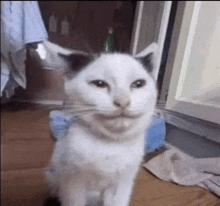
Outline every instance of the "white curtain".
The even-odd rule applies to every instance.
[[[7,98],[11,97],[14,93],[14,89],[19,86],[25,89],[26,87],[25,63],[24,62],[26,58],[26,44],[31,43],[37,42],[41,42],[47,40],[48,36],[41,15],[38,3],[37,1],[1,1],[1,97],[4,91]]]

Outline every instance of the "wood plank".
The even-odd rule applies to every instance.
[[[48,163],[48,161],[52,153],[53,147],[53,143],[50,134],[48,120],[48,116],[49,112],[44,110],[34,109],[36,110],[23,110],[7,112],[2,115],[2,163],[2,170],[12,170],[28,168],[38,168],[45,167]]]
[[[28,141],[20,140],[18,141],[10,142],[2,144],[2,159],[1,163],[2,167],[2,171],[11,170],[34,168],[39,168],[44,167],[47,165],[53,149],[52,140],[50,142],[46,141],[38,140],[34,140]]]
[[[155,177],[155,176],[145,169],[141,169],[141,171],[137,179],[133,195],[131,201],[131,206],[146,206],[144,205],[151,206],[171,206],[169,205],[176,206],[214,206],[220,205],[220,201],[215,195],[204,189],[196,186],[182,186],[169,182],[165,182]]]
[[[45,174],[44,176],[45,169],[43,168],[40,168],[36,169],[14,170],[8,171],[4,171],[1,173],[2,199],[2,205],[5,206],[42,206],[43,203],[45,199],[48,195],[47,186],[45,179]]]

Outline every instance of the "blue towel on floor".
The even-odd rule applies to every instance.
[[[148,129],[146,129],[145,134],[145,152],[147,153],[155,151],[155,150],[160,148],[164,144],[165,140],[165,132],[166,134],[165,125],[165,120],[162,114],[158,114],[154,116],[152,121]],[[71,121],[71,117],[66,113],[59,111],[54,111],[50,112],[50,125],[53,139],[56,141],[60,139],[65,138],[68,132],[68,128],[75,123]]]

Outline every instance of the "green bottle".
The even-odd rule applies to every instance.
[[[104,47],[104,51],[107,52],[113,52],[115,49],[115,44],[114,39],[113,28],[111,27],[109,28],[108,29],[108,36],[106,40],[105,39]]]

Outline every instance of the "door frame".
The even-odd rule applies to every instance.
[[[130,50],[133,55],[137,54],[140,52],[152,43],[155,42],[158,44],[157,58],[155,64],[154,79],[157,80],[161,62],[165,39],[168,25],[169,19],[172,3],[172,1],[138,1],[137,3],[135,15],[134,25],[132,35],[131,44],[131,48]],[[153,32],[153,38],[152,35],[148,38],[147,32],[151,32],[148,27],[147,26],[151,25],[152,28],[150,28]],[[150,24],[150,21],[152,17],[148,12],[154,12],[153,18],[151,23],[154,22],[154,24]],[[158,11],[157,13],[153,11]]]
[[[200,7],[202,3],[198,1],[194,2],[186,2],[183,18],[177,44],[174,60],[171,78],[168,92],[168,96],[166,104],[166,109],[181,113],[186,115],[208,121],[214,123],[220,124],[220,115],[219,108],[195,103],[184,100],[179,97],[178,91],[181,90],[183,80],[185,76],[187,65],[188,60],[190,56],[191,47],[193,39],[199,13],[201,7]]]

